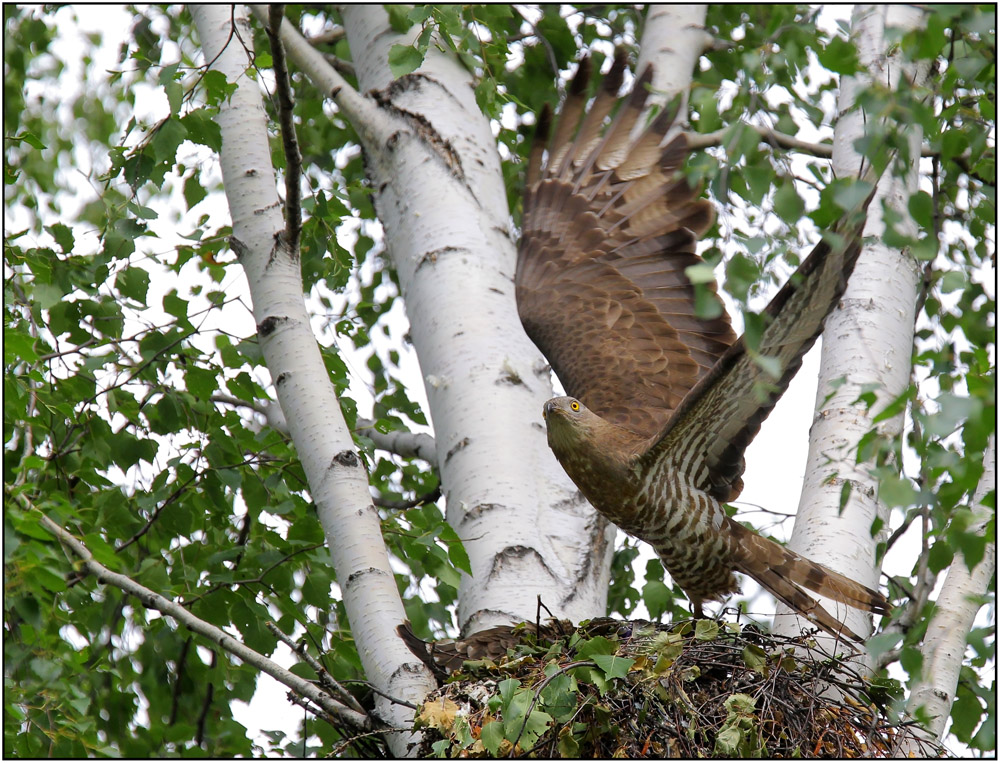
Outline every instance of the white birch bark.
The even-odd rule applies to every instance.
[[[376,94],[382,109],[396,121],[398,129],[384,145],[365,145],[376,207],[399,278],[418,358],[426,385],[448,520],[463,540],[471,562],[472,576],[462,575],[457,618],[464,634],[496,624],[535,618],[538,595],[554,615],[576,621],[604,613],[614,529],[586,503],[551,454],[545,437],[540,408],[553,393],[547,364],[522,330],[516,311],[513,284],[515,250],[497,151],[489,123],[475,104],[472,76],[454,59],[432,44],[420,69],[394,82],[387,61],[392,44],[411,44],[418,29],[401,36],[392,31],[382,6],[352,5],[341,9],[361,92]]]
[[[857,442],[874,426],[871,419],[906,388],[910,377],[915,301],[921,271],[907,252],[892,250],[878,240],[865,246],[839,306],[828,317],[824,328],[816,413],[811,430],[806,476],[789,547],[870,587],[877,588],[879,576],[875,563],[876,539],[871,536],[872,522],[879,516],[888,527],[888,509],[878,501],[878,481],[869,474],[869,463],[856,464]],[[924,13],[915,7],[856,5],[852,17],[852,34],[858,47],[859,58],[871,78],[895,86],[901,74],[911,78],[917,73],[905,70],[898,54],[886,55],[885,28],[894,27],[913,28],[920,24]],[[864,114],[852,109],[856,93],[870,82],[869,76],[842,77],[834,136],[833,167],[837,177],[859,176],[861,157],[854,151],[853,142],[864,133]],[[916,163],[905,180],[884,174],[870,208],[864,235],[878,237],[885,228],[881,218],[882,198],[903,215],[912,235],[916,229],[906,210],[908,197],[917,187]],[[871,615],[821,597],[821,603],[861,636],[872,633]],[[775,631],[793,635],[809,625],[780,604],[775,619]],[[877,425],[880,432],[890,438],[902,432],[901,414]],[[877,401],[870,410],[856,400],[864,384],[875,384]],[[914,162],[920,154],[921,131],[915,124],[909,134]],[[841,490],[846,481],[851,487],[848,503],[840,513]],[[832,647],[833,638],[820,633],[817,638]],[[843,377],[847,382],[835,389],[833,384]]]
[[[707,5],[649,5],[643,29],[636,69],[638,75],[650,64],[654,66],[653,91],[649,103],[663,105],[679,94],[683,96],[682,106],[679,112],[680,118],[686,120],[688,95],[694,70],[701,54],[711,41],[711,37],[705,29]]]
[[[371,503],[366,472],[358,456],[311,329],[302,296],[302,284],[297,253],[290,253],[276,236],[285,227],[278,196],[258,83],[245,75],[252,36],[244,6],[237,6],[235,20],[239,37],[231,36],[230,5],[202,5],[191,7],[206,61],[240,86],[220,108],[218,119],[223,139],[220,160],[233,223],[233,244],[248,279],[261,347],[295,446],[305,471],[334,562],[350,624],[368,680],[384,693],[415,703],[436,685],[428,671],[419,665],[393,630],[405,614],[381,535],[379,516]],[[391,727],[409,725],[411,710],[378,697],[376,711]],[[395,754],[404,754],[406,739],[394,733],[388,740]]]
[[[922,678],[911,689],[907,707],[912,716],[921,706],[931,722],[922,732],[926,738],[936,741],[942,739],[955,695],[967,645],[967,638],[981,605],[977,599],[986,594],[996,568],[996,548],[994,539],[986,545],[984,558],[970,571],[962,554],[957,551],[946,576],[922,644],[923,664]],[[984,456],[984,471],[976,490],[973,503],[973,525],[980,533],[985,532],[985,525],[994,514],[994,510],[981,504],[985,495],[996,486],[996,465],[995,438],[991,437]],[[899,751],[902,757],[921,754],[915,739],[907,739],[908,746]]]

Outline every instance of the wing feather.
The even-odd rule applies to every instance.
[[[705,320],[695,317],[695,291],[684,270],[702,261],[696,254],[696,240],[712,223],[712,206],[677,173],[687,153],[686,139],[679,135],[661,147],[675,116],[666,109],[644,130],[637,129],[645,109],[652,72],[644,71],[608,125],[625,66],[625,55],[618,51],[609,74],[589,109],[585,107],[589,65],[583,63],[569,91],[546,163],[542,162],[547,131],[540,130],[530,157],[516,279],[518,310],[527,332],[551,364],[567,391],[600,416],[647,438],[662,430],[673,409],[736,339],[724,310],[718,319]],[[719,300],[713,287],[709,298]]]
[[[743,453],[801,365],[803,357],[822,331],[824,321],[843,293],[861,249],[866,210],[874,194],[874,189],[864,202],[848,214],[821,240],[764,311],[766,326],[761,335],[758,347],[748,351],[744,336],[726,350],[714,367],[690,390],[660,432],[654,436],[643,459],[649,468],[656,468],[666,462],[683,467],[695,485],[722,500],[731,500],[739,494],[744,466]],[[781,372],[775,378],[755,357],[764,356],[777,361]]]

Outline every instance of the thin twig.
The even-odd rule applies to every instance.
[[[368,715],[359,713],[334,700],[317,686],[305,679],[299,677],[234,638],[219,628],[195,616],[175,602],[143,586],[127,576],[113,572],[96,561],[87,547],[70,533],[48,517],[38,511],[40,525],[51,533],[74,555],[79,559],[84,570],[98,579],[102,583],[116,587],[137,598],[146,608],[158,611],[173,618],[190,630],[204,637],[244,662],[271,676],[302,696],[307,697],[346,725],[361,730],[373,729],[373,721]]]
[[[352,694],[332,677],[321,664],[306,651],[304,644],[295,642],[291,637],[283,633],[272,621],[266,621],[265,625],[277,638],[291,648],[310,667],[315,671],[322,686],[328,690],[341,701],[349,707],[360,713],[365,713],[364,709]]]

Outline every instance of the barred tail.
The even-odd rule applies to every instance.
[[[889,612],[890,604],[882,594],[858,583],[820,564],[810,561],[774,542],[748,530],[737,522],[731,522],[740,552],[736,563],[737,569],[755,580],[773,595],[795,611],[832,635],[842,635],[856,642],[864,641],[826,611],[815,599],[802,590],[800,586],[853,607],[881,615]]]

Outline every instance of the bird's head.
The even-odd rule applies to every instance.
[[[575,398],[566,396],[550,399],[544,404],[543,413],[546,423],[549,446],[570,477],[592,504],[600,510],[609,510],[620,503],[623,491],[629,482],[631,464],[636,452],[638,436],[606,421]]]
[[[582,440],[592,436],[601,420],[576,398],[565,396],[550,399],[543,405],[543,414],[546,424],[549,445],[557,455],[569,448],[576,448]]]

